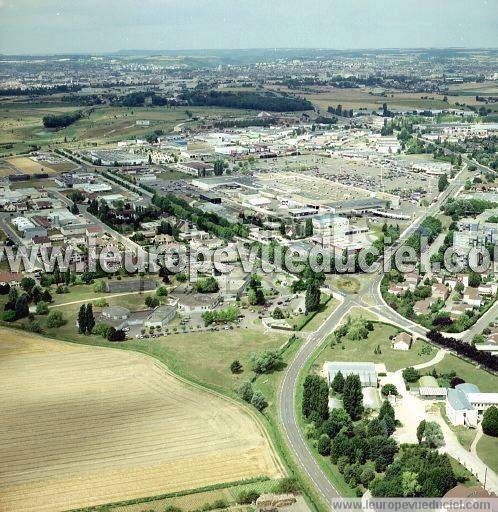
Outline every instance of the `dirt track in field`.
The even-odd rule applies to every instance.
[[[159,363],[138,353],[68,344],[0,329],[0,454],[0,511],[56,511],[154,495],[258,476],[280,477],[281,469],[259,424],[237,405],[200,389],[186,385],[168,373]]]

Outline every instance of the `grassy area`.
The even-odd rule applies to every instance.
[[[424,369],[422,373],[429,374],[434,368],[439,373],[449,373],[453,371],[456,372],[456,375],[461,378],[478,386],[481,392],[493,392],[497,390],[498,378],[486,371],[451,354],[447,354],[440,363]]]
[[[0,131],[0,155],[16,154],[28,151],[32,145],[44,146],[49,144],[62,143],[67,139],[69,146],[82,141],[95,144],[111,143],[130,138],[141,137],[154,130],[161,130],[165,133],[171,133],[176,125],[189,120],[184,107],[138,107],[134,108],[102,106],[97,106],[91,112],[86,108],[56,101],[44,104],[15,102],[5,102],[0,105],[0,123],[3,127]],[[45,115],[76,111],[83,110],[89,113],[75,123],[61,130],[44,129],[42,120]],[[202,118],[208,116],[241,116],[251,113],[250,111],[211,107],[189,107],[194,117]],[[137,125],[137,120],[150,120],[150,126]]]
[[[341,292],[348,293],[358,293],[361,287],[361,283],[358,279],[351,277],[345,278],[338,278],[336,282],[337,287]]]
[[[327,345],[316,360],[316,364],[321,367],[325,361],[370,361],[376,363],[384,363],[388,371],[395,371],[399,369],[428,361],[434,356],[436,351],[432,346],[421,340],[416,340],[409,351],[400,351],[392,349],[390,337],[400,332],[397,328],[391,325],[376,322],[374,325],[374,330],[370,332],[368,338],[364,340],[354,341],[348,340],[344,338],[342,343],[334,346],[330,346],[331,337],[327,338]],[[380,346],[380,353],[373,352]]]
[[[448,454],[449,459],[455,475],[457,479],[460,484],[466,487],[472,487],[480,485],[480,483],[474,475],[468,470],[459,462],[454,458]]]
[[[320,306],[318,311],[307,314],[299,315],[289,320],[289,323],[293,326],[295,330],[299,331],[301,330],[312,331],[316,330],[333,311],[338,306],[339,302],[327,295],[322,295]]]
[[[476,449],[479,457],[486,465],[494,471],[498,473],[498,438],[493,437],[483,434],[480,440],[478,441]]]

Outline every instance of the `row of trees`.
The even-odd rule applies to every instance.
[[[182,100],[193,106],[213,106],[254,110],[260,110],[272,112],[284,112],[313,110],[313,104],[307,100],[288,95],[272,93],[268,92],[266,93],[247,91],[232,92],[228,91],[208,91],[197,90],[184,93],[181,97]]]
[[[427,338],[437,344],[448,348],[467,358],[468,358],[477,363],[482,365],[491,370],[496,371],[498,370],[498,357],[490,352],[484,351],[480,351],[473,345],[452,337],[445,337],[440,331],[432,330],[427,333]]]

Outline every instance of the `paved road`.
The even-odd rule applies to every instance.
[[[337,327],[341,319],[349,310],[353,304],[352,300],[346,299],[333,312],[316,332],[311,334],[287,369],[280,389],[278,406],[280,419],[287,442],[293,453],[298,464],[307,475],[324,501],[328,502],[330,498],[340,496],[317,462],[302,434],[298,425],[295,403],[300,372],[317,347],[321,344],[324,338]]]
[[[328,335],[336,329],[344,315],[354,306],[366,307],[397,326],[410,331],[422,337],[426,336],[426,329],[414,323],[400,315],[385,303],[380,292],[380,282],[383,276],[383,272],[381,268],[377,275],[369,281],[361,296],[347,295],[336,310],[327,318],[320,328],[309,336],[287,369],[280,388],[278,405],[279,415],[287,443],[294,456],[297,463],[303,471],[310,479],[318,493],[326,503],[339,494],[317,462],[303,436],[298,424],[296,406],[297,387],[299,383],[299,374],[313,353]],[[435,203],[431,204],[420,217],[416,219],[401,235],[398,241],[391,247],[392,254],[419,228],[420,224],[427,216],[437,214],[441,206],[448,197],[453,196],[464,186],[467,176],[467,165],[453,179],[446,190],[439,195]],[[369,305],[362,299],[367,295],[375,302]]]

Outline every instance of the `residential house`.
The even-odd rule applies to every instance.
[[[463,302],[472,306],[479,307],[481,306],[482,302],[477,289],[478,288],[466,287],[463,293]]]
[[[407,351],[411,348],[412,342],[412,336],[409,334],[405,332],[400,332],[392,341],[392,348],[395,350]]]
[[[437,300],[441,300],[445,301],[448,298],[449,294],[449,288],[443,284],[437,283],[432,285],[432,297]]]

